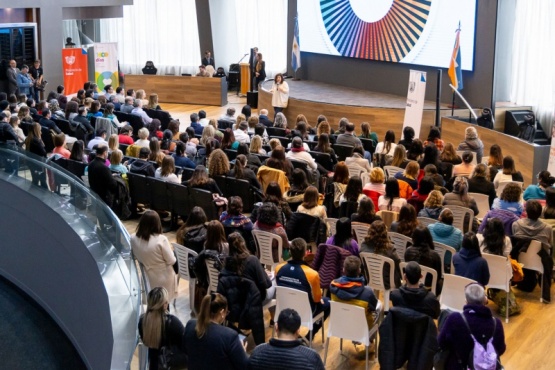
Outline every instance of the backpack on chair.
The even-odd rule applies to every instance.
[[[474,344],[473,348],[469,354],[467,365],[468,369],[475,370],[502,370],[503,368],[492,342],[495,334],[497,322],[492,316],[492,318],[494,325],[491,337],[488,340],[485,346],[478,342],[472,333],[465,316],[462,312],[461,316],[469,332]]]

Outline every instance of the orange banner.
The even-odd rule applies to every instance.
[[[84,83],[88,81],[88,55],[86,50],[81,48],[66,48],[62,50],[62,60],[64,79],[65,94],[68,95],[73,94],[78,92],[78,90],[83,88]]]

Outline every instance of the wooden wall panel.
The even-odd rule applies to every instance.
[[[477,129],[479,137],[484,144],[484,155],[489,155],[489,149],[493,144],[497,144],[501,146],[504,156],[510,155],[514,159],[516,168],[523,175],[525,186],[536,182],[535,175],[544,167],[546,149],[549,153],[549,146],[540,146],[535,144],[531,144],[512,136],[493,130],[488,129],[473,125]],[[456,146],[464,140],[466,127],[470,125],[465,122],[450,118],[444,117],[442,120],[442,139],[447,142],[451,142]]]
[[[223,106],[227,104],[227,84],[225,79],[215,78],[206,78],[191,76],[171,76],[149,75],[125,75],[125,85],[126,89],[144,89],[147,94],[147,98],[150,93],[157,93],[161,103],[173,103],[210,105]]]

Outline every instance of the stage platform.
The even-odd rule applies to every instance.
[[[318,115],[324,114],[333,128],[337,128],[340,118],[346,117],[357,126],[357,132],[361,122],[370,122],[373,131],[377,132],[381,139],[388,129],[393,129],[397,136],[401,134],[405,113],[406,97],[351,88],[307,80],[297,81],[286,79],[290,92],[289,105],[284,111],[291,128],[298,114],[304,114],[311,124],[315,123]],[[427,137],[428,127],[435,124],[435,102],[425,101],[421,133],[421,137]],[[258,109],[267,108],[273,117],[273,109],[271,105],[271,95],[269,91],[272,85],[272,81],[266,81],[259,92],[258,103]],[[441,116],[451,116],[451,109],[445,104],[441,104]],[[468,116],[468,109],[456,109],[454,115],[463,116]]]

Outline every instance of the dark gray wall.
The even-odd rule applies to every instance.
[[[426,99],[435,101],[437,78],[437,68],[394,63],[380,62],[309,53],[304,52],[301,56],[302,67],[297,74],[302,79],[312,80],[356,88],[398,95],[406,95],[410,68],[428,72],[428,80],[426,92]],[[495,39],[497,12],[497,0],[477,0],[477,14],[475,48],[474,72],[463,71],[464,88],[462,93],[472,107],[492,106]],[[289,0],[288,35],[288,40],[292,40],[295,14],[298,0]],[[449,103],[452,98],[452,90],[448,87],[449,81],[446,69],[443,69],[442,102]],[[291,42],[288,42],[288,73],[292,75],[291,62]]]
[[[48,207],[28,192],[4,180],[0,180],[0,214],[7,218],[0,225],[0,274],[20,288],[47,311],[69,338],[89,368],[94,369],[110,369],[113,343],[112,327],[108,297],[97,264],[79,236],[54,210]],[[9,336],[2,340],[9,340]]]
[[[204,57],[204,52],[207,50],[211,51],[213,57],[217,63],[217,55],[214,55],[214,51],[212,38],[211,19],[210,14],[209,1],[205,0],[196,0],[197,23],[198,25],[199,39],[201,58]],[[201,63],[201,60],[198,60],[199,64]]]

